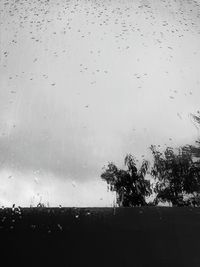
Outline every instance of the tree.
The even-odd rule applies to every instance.
[[[110,190],[116,192],[117,200],[117,205],[127,207],[138,206],[142,206],[147,204],[145,197],[150,195],[152,193],[150,181],[144,179],[147,172],[149,165],[148,161],[144,160],[139,170],[136,166],[136,161],[134,157],[129,153],[125,158],[124,163],[128,170],[118,169],[114,163],[109,163],[107,167],[108,168],[104,168],[104,172],[101,174],[101,178],[106,181],[108,185]]]
[[[151,171],[152,176],[156,179],[156,184],[154,190],[156,194],[155,203],[162,202],[171,202],[173,206],[190,205],[199,206],[200,202],[200,160],[193,160],[193,154],[190,146],[185,146],[178,149],[177,155],[172,148],[168,147],[166,149],[163,153],[157,150],[155,146],[151,146],[150,148],[153,155],[154,162]]]
[[[199,138],[196,142],[196,146],[192,145],[194,146],[190,146],[190,149],[192,153],[195,158],[200,158],[200,140]],[[194,114],[190,114],[192,119],[193,119],[193,122],[195,126],[198,130],[199,132],[200,122],[200,110],[199,112],[198,110],[196,115]]]

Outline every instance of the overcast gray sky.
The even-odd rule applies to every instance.
[[[78,206],[108,206],[113,204],[113,195],[107,192],[106,184],[100,180],[101,169],[110,160],[121,166],[126,153],[132,153],[140,159],[143,154],[148,157],[148,148],[151,144],[175,146],[193,142],[198,136],[198,131],[191,122],[189,114],[198,110],[200,106],[200,1],[122,0],[68,0],[34,0],[0,0],[0,45],[1,49],[0,78],[0,205],[10,205],[14,203],[21,205],[35,205],[40,201],[53,205]]]

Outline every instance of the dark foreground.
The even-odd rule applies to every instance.
[[[59,208],[30,208],[18,210],[5,209],[0,211],[0,228],[1,260],[6,260],[2,266],[53,266],[57,267],[62,266],[79,266],[83,267],[98,266],[128,266],[143,267],[149,266],[170,267],[174,266],[187,267],[200,267],[200,209],[196,208],[163,208],[147,207],[145,208],[117,208],[115,211],[111,208],[91,208],[81,209]]]

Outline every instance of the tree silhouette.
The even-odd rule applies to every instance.
[[[190,146],[191,153],[192,153],[195,158],[200,158],[200,140],[199,138],[196,142],[196,146]],[[198,111],[196,115],[194,114],[190,114],[194,122],[195,124],[196,122],[195,126],[198,130],[199,132],[200,126],[200,111]]]
[[[190,146],[186,146],[178,148],[178,153],[176,154],[173,149],[169,147],[162,153],[157,150],[155,146],[151,146],[150,148],[152,152],[154,161],[151,171],[152,176],[156,179],[156,183],[154,191],[157,195],[155,199],[155,203],[158,204],[159,201],[164,202],[171,202],[173,206],[189,205],[200,206],[200,160],[193,160],[193,153]]]
[[[147,172],[149,165],[148,161],[144,160],[139,170],[136,166],[136,161],[134,157],[129,153],[125,158],[124,163],[128,170],[118,169],[114,163],[109,163],[107,167],[108,168],[104,168],[104,172],[101,174],[101,178],[106,181],[108,185],[110,190],[116,192],[117,200],[117,205],[127,207],[136,206],[142,206],[147,204],[145,198],[146,196],[150,196],[152,192],[150,182],[144,178]]]
[[[193,119],[196,123],[200,125],[200,113],[198,110],[198,114],[190,114]]]

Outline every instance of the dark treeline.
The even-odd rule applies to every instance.
[[[129,154],[124,159],[125,169],[119,169],[114,163],[110,163],[105,167],[101,176],[102,179],[107,182],[110,191],[116,191],[117,202],[118,206],[130,207],[134,206],[157,205],[161,203],[170,204],[173,206],[200,206],[200,141],[198,141],[196,146],[187,145],[180,147],[176,150],[168,146],[162,153],[154,144],[150,148],[153,158],[151,163],[144,159],[140,167],[136,165],[137,160],[133,155]],[[192,115],[194,120],[200,125],[200,116]],[[152,199],[149,201],[146,199]]]

